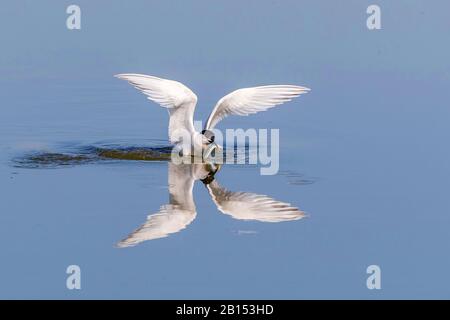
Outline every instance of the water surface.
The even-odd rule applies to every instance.
[[[0,298],[9,298],[361,298],[449,298],[450,152],[448,147],[449,127],[450,46],[447,37],[449,2],[378,1],[383,13],[383,30],[369,31],[365,26],[367,2],[350,0],[344,4],[314,1],[252,1],[240,4],[240,11],[231,1],[213,5],[206,1],[156,4],[141,0],[128,4],[119,1],[97,2],[79,0],[83,15],[82,30],[70,31],[65,28],[65,3],[22,1],[4,4],[0,16],[0,34],[3,41],[0,64],[0,166]],[[312,87],[312,92],[278,109],[249,117],[225,119],[220,128],[280,128],[280,173],[261,177],[259,165],[225,165],[214,175],[216,193],[241,192],[264,195],[298,209],[306,217],[275,222],[257,220],[220,210],[210,189],[198,179],[192,186],[196,217],[176,233],[166,229],[165,236],[125,245],[127,238],[163,206],[171,203],[167,161],[99,159],[93,148],[167,147],[167,112],[112,75],[124,72],[141,72],[185,82],[199,97],[195,119],[205,119],[217,100],[235,88],[274,83],[291,83]],[[73,263],[82,269],[82,290],[66,290],[66,268]],[[374,263],[382,268],[382,290],[366,289],[366,268]],[[44,154],[54,154],[53,158],[38,158]]]

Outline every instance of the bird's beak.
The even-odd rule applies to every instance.
[[[217,144],[213,142],[214,143],[209,144],[208,146],[204,152],[204,156],[202,157],[207,158],[212,154],[210,153],[214,152],[212,151],[217,148],[219,151],[220,147],[218,144]]]

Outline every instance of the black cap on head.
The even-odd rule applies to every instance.
[[[201,134],[205,136],[211,143],[214,142],[215,138],[215,136],[213,132],[209,130],[202,130]]]

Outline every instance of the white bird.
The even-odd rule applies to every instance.
[[[232,192],[221,187],[214,179],[214,175],[220,167],[216,167],[212,164],[176,164],[169,161],[168,166],[169,204],[162,205],[159,212],[147,216],[147,221],[116,245],[121,248],[134,246],[142,242],[166,237],[185,229],[195,219],[197,214],[193,196],[193,187],[196,180],[200,180],[206,185],[211,196],[219,211],[239,220],[254,220],[264,222],[279,222],[297,220],[302,218],[306,215],[297,208],[287,203],[277,201],[267,196],[246,192]]]
[[[182,155],[192,155],[194,150],[205,151],[217,146],[214,142],[215,138],[212,130],[221,120],[230,115],[238,115],[245,116],[266,110],[289,101],[302,94],[306,93],[311,90],[305,87],[292,85],[270,85],[239,89],[230,93],[219,100],[210,114],[201,134],[194,129],[193,117],[198,97],[187,87],[179,82],[141,74],[118,74],[116,77],[127,81],[146,95],[151,100],[168,109],[170,117],[169,122],[169,140],[179,150]]]

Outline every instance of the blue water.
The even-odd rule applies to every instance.
[[[365,27],[366,9],[372,1],[347,1],[343,4],[320,1],[251,1],[239,4],[202,1],[158,3],[78,0],[82,13],[82,30],[69,31],[65,27],[67,1],[19,1],[1,5],[0,102],[0,298],[291,298],[449,298],[450,152],[448,146],[450,110],[450,46],[448,38],[450,4],[445,1],[376,1],[382,7],[382,30],[370,31]],[[308,214],[304,219],[275,223],[237,220],[219,211],[201,182],[196,181],[193,194],[198,215],[188,227],[165,238],[143,242],[133,247],[119,248],[115,245],[168,202],[168,162],[96,161],[76,165],[29,169],[15,165],[14,160],[32,152],[55,152],[76,146],[90,146],[103,143],[124,146],[167,140],[167,112],[112,75],[124,72],[140,72],[178,80],[189,86],[199,97],[195,118],[204,120],[218,99],[236,88],[273,83],[289,83],[310,86],[312,92],[282,107],[249,117],[227,118],[219,128],[280,128],[280,173],[274,176],[260,176],[259,166],[224,165],[215,177],[227,190],[260,193],[291,204]],[[74,263],[82,269],[82,290],[67,290],[65,269]],[[375,264],[382,269],[381,291],[366,289],[366,267]]]

